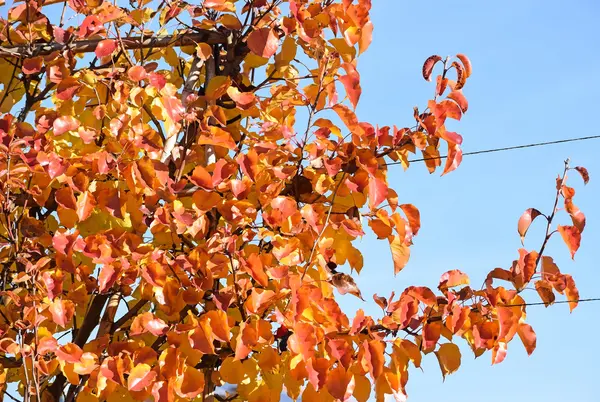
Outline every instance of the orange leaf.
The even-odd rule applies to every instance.
[[[579,300],[580,295],[575,283],[571,275],[565,275],[566,283],[565,294],[569,303],[570,310],[571,312],[577,307]]]
[[[360,76],[354,65],[349,63],[345,63],[341,66],[347,71],[347,75],[339,77],[340,82],[343,84],[349,99],[355,110],[361,95]]]
[[[536,347],[536,335],[533,329],[530,325],[525,323],[520,323],[517,332],[528,354],[531,355],[534,351]]]
[[[192,182],[201,188],[208,190],[213,190],[213,180],[209,172],[202,166],[198,164],[194,169],[190,178],[191,183]]]
[[[455,170],[459,166],[462,161],[462,157],[463,155],[459,145],[448,142],[448,153],[444,170],[442,176]]]
[[[143,66],[136,65],[136,66],[131,67],[128,71],[128,77],[132,80],[138,82],[142,80],[147,77],[147,72]]]
[[[467,111],[468,109],[468,102],[461,90],[454,90],[446,97],[457,103],[461,109],[463,113]]]
[[[408,219],[409,225],[413,234],[413,235],[417,235],[420,228],[420,214],[418,209],[414,205],[410,204],[401,204],[400,207],[406,215]]]
[[[465,74],[467,78],[471,75],[472,71],[472,68],[471,63],[469,59],[466,55],[462,54],[457,54],[456,57],[462,62],[465,72]]]
[[[52,316],[52,320],[57,324],[64,328],[66,328],[68,324],[71,320],[74,314],[75,310],[75,306],[73,302],[69,300],[65,300],[55,299],[49,307],[49,310]]]
[[[97,203],[95,199],[92,194],[88,191],[80,194],[77,199],[77,207],[76,212],[78,217],[81,222],[89,218]]]
[[[572,259],[574,259],[574,256],[580,246],[581,238],[581,232],[574,226],[563,226],[559,225],[557,228],[568,248],[571,254]]]
[[[253,92],[241,92],[236,88],[231,86],[227,89],[227,93],[230,97],[236,103],[237,107],[244,110],[248,109],[253,106],[256,102],[256,98]]]
[[[275,54],[279,45],[279,39],[274,30],[270,28],[265,27],[253,31],[247,38],[247,42],[248,46],[253,53],[261,57],[269,58]]]
[[[531,224],[536,217],[537,217],[543,214],[535,208],[528,208],[523,214],[520,218],[518,224],[518,232],[521,237],[522,244],[524,243],[524,239],[527,232]]]
[[[155,378],[157,374],[155,371],[151,371],[151,367],[147,364],[137,364],[131,371],[127,380],[127,386],[128,390],[136,392],[143,390],[151,384]]]
[[[404,239],[402,239],[397,235],[389,238],[390,245],[394,266],[394,274],[398,274],[406,265],[410,257],[410,248],[404,244]]]
[[[373,380],[376,380],[383,372],[385,360],[384,351],[385,353],[385,344],[382,342],[377,340],[373,340],[369,342],[366,339],[363,343],[363,347],[364,353],[363,357],[362,362],[364,368],[369,371]]]
[[[353,394],[355,387],[354,373],[346,370],[342,365],[338,365],[337,367],[327,373],[327,389],[331,396],[342,401],[347,401]]]
[[[567,198],[569,199],[565,199],[565,208],[566,212],[570,215],[574,226],[580,231],[578,232],[583,232],[586,223],[586,219],[584,214],[580,210],[577,206],[574,205],[571,198]]]
[[[202,371],[186,365],[183,371],[183,375],[178,376],[176,381],[175,390],[178,395],[183,398],[190,399],[190,400],[195,398],[203,392],[205,379]]]
[[[450,270],[442,275],[438,287],[440,290],[458,286],[463,285],[467,285],[470,283],[468,275],[459,270]]]

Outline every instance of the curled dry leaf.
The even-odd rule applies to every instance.
[[[456,86],[453,88],[457,90],[463,88],[466,82],[466,73],[462,65],[456,61],[452,63],[452,67],[454,67],[456,71],[457,75]]]
[[[589,174],[586,168],[579,166],[577,167],[574,168],[574,169],[579,172],[582,178],[583,178],[584,184],[587,184],[589,181]]]
[[[360,291],[357,286],[354,280],[350,275],[343,273],[337,273],[332,276],[330,280],[331,284],[336,287],[339,293],[343,295],[347,293],[351,294],[359,298],[364,301]]]
[[[422,72],[423,78],[427,81],[431,81],[431,75],[434,67],[436,63],[442,60],[441,56],[437,55],[433,55],[426,59],[422,68]]]
[[[466,55],[462,54],[457,54],[456,57],[460,60],[464,67],[465,74],[465,78],[471,77],[470,76],[472,72],[472,66],[470,60]]]

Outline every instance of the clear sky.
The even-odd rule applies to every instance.
[[[460,1],[426,1],[373,0],[374,42],[359,61],[363,92],[358,110],[359,120],[382,125],[412,125],[412,106],[424,107],[434,88],[421,78],[421,65],[430,54],[451,55],[462,52],[470,56],[474,71],[464,90],[471,108],[455,129],[464,136],[463,150],[469,151],[600,134],[596,121],[600,81],[595,72],[600,70],[599,4],[596,0]],[[459,268],[470,275],[474,284],[481,283],[487,272],[496,267],[509,268],[521,245],[517,230],[517,219],[526,208],[535,207],[545,212],[552,207],[555,179],[568,156],[574,165],[587,166],[592,179],[585,188],[578,177],[572,177],[577,204],[588,217],[580,251],[573,263],[565,246],[557,236],[547,249],[564,272],[573,273],[582,298],[599,297],[600,223],[600,139],[514,151],[465,157],[459,169],[447,176],[430,175],[423,164],[416,163],[405,173],[399,166],[390,170],[391,184],[398,191],[400,203],[413,203],[421,210],[422,228],[412,248],[411,260],[403,272],[394,278],[389,248],[386,241],[376,241],[370,232],[358,245],[365,257],[365,267],[357,282],[368,302],[364,303],[349,295],[340,298],[345,311],[351,315],[358,307],[375,316],[380,310],[370,298],[374,292],[386,297],[413,284],[435,287],[442,272]],[[600,401],[593,383],[600,353],[594,337],[600,328],[600,303],[583,303],[570,315],[567,305],[528,308],[528,320],[538,334],[537,351],[529,358],[517,338],[510,346],[505,362],[492,368],[490,353],[475,360],[463,341],[463,366],[444,383],[434,354],[424,357],[424,372],[412,369],[408,386],[409,402],[481,402],[511,401],[518,402]],[[525,245],[528,250],[540,247],[542,228],[540,222],[532,227]],[[539,301],[534,291],[525,295],[531,301]],[[568,217],[561,215],[562,223],[568,222]]]
[[[468,151],[600,134],[596,120],[600,82],[594,73],[600,64],[598,23],[600,3],[592,0],[566,1],[415,1],[375,0],[372,11],[375,28],[373,46],[358,60],[363,92],[358,111],[360,121],[401,126],[411,123],[413,106],[423,107],[434,88],[420,77],[422,63],[430,54],[451,55],[464,52],[471,58],[474,71],[464,90],[471,108],[456,128],[464,137],[463,150]],[[551,241],[548,250],[563,272],[573,273],[582,297],[600,297],[598,285],[600,252],[600,139],[478,156],[466,156],[458,170],[446,176],[430,175],[423,164],[415,164],[405,173],[399,166],[390,172],[392,186],[399,192],[399,202],[416,204],[421,210],[422,228],[412,248],[411,262],[395,279],[387,244],[367,235],[358,246],[365,254],[365,267],[357,282],[368,303],[344,295],[344,309],[350,313],[360,308],[377,315],[379,309],[371,300],[373,292],[387,297],[392,290],[400,291],[411,284],[435,287],[441,274],[450,269],[461,269],[471,275],[472,283],[479,284],[490,270],[496,267],[509,268],[521,245],[517,229],[518,218],[526,208],[536,207],[544,212],[552,208],[555,179],[562,169],[564,158],[571,158],[572,166],[587,166],[592,179],[585,188],[578,176],[571,179],[577,191],[575,202],[588,217],[581,246],[574,263],[559,236]],[[475,360],[463,340],[458,341],[464,351],[462,368],[443,383],[435,355],[425,356],[424,371],[412,370],[407,388],[410,402],[436,401],[457,402],[503,401],[526,402],[600,401],[597,392],[597,364],[600,354],[594,338],[600,327],[600,303],[583,303],[570,315],[567,305],[528,307],[528,320],[538,334],[537,350],[529,358],[518,339],[509,345],[507,359],[499,365],[492,367],[490,353]],[[539,248],[543,234],[541,221],[533,226],[524,245],[528,250]],[[528,300],[540,301],[535,291],[525,291]],[[568,216],[562,215],[562,223],[568,223]]]

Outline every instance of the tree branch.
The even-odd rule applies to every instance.
[[[197,29],[192,32],[185,31],[179,34],[157,37],[130,37],[122,38],[123,47],[127,50],[170,47],[177,46],[194,46],[201,42],[212,44],[226,43],[227,39],[223,34],[215,31],[201,30]],[[44,55],[48,55],[57,52],[69,50],[77,54],[94,52],[98,44],[104,38],[79,40],[63,44],[57,42],[35,43],[30,45],[4,46],[0,46],[0,57],[23,57],[27,58]]]

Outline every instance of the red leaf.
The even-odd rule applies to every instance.
[[[150,73],[149,76],[149,80],[150,84],[159,90],[161,90],[166,84],[166,79],[162,74],[156,73]]]
[[[574,256],[580,246],[581,238],[581,232],[574,226],[563,226],[559,225],[557,229],[569,249],[572,259],[574,259]]]
[[[340,82],[344,85],[345,90],[351,103],[355,109],[360,98],[362,90],[360,84],[360,76],[354,65],[349,63],[345,63],[341,66],[346,70],[347,75],[339,77]]]
[[[446,97],[457,103],[461,109],[463,113],[467,111],[468,109],[468,102],[465,97],[461,90],[454,90]]]
[[[369,180],[368,192],[369,194],[369,205],[371,209],[373,209],[383,202],[387,198],[388,192],[388,187],[386,181],[380,178],[376,177],[371,177]]]
[[[394,266],[394,275],[398,274],[406,265],[409,259],[410,255],[410,248],[404,244],[404,239],[402,239],[397,235],[390,239],[390,245]]]
[[[151,370],[151,367],[147,364],[142,363],[137,365],[130,371],[129,376],[127,380],[127,387],[129,391],[137,392],[142,391],[152,383],[155,378],[157,374],[156,372]]]
[[[423,338],[422,350],[426,351],[434,349],[441,335],[442,325],[441,321],[435,321],[433,322],[426,322],[423,326],[422,334]]]
[[[422,68],[422,72],[423,78],[427,81],[431,81],[431,75],[434,67],[437,62],[442,60],[443,59],[439,56],[437,55],[433,55],[426,59]]]
[[[251,51],[260,57],[269,58],[275,54],[279,46],[279,39],[274,30],[270,28],[265,27],[253,31],[247,38],[247,43]]]
[[[525,323],[520,323],[517,332],[528,354],[531,355],[534,351],[536,347],[536,335],[533,329],[530,325]]]
[[[108,39],[106,39],[99,42],[95,50],[95,53],[98,58],[109,56],[117,49],[117,44],[116,40]]]
[[[578,171],[582,177],[584,181],[584,184],[587,184],[589,181],[589,175],[587,169],[583,167],[575,167],[574,169]]]
[[[72,77],[61,80],[57,87],[56,96],[59,99],[65,101],[70,100],[74,97],[76,92],[82,87],[78,80]]]
[[[22,66],[22,70],[25,75],[35,74],[41,71],[43,60],[44,59],[41,56],[30,58],[24,60]]]
[[[524,239],[527,232],[531,224],[536,217],[537,217],[543,214],[535,208],[528,208],[523,214],[520,218],[518,224],[518,232],[521,237],[522,244],[524,243]]]

